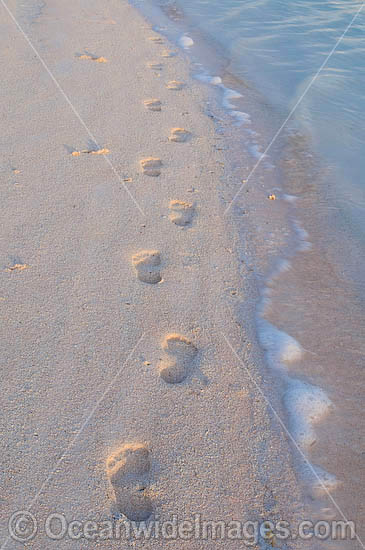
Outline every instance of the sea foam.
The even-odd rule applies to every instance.
[[[300,360],[303,355],[303,348],[294,338],[285,332],[278,329],[266,320],[261,319],[259,322],[259,339],[262,346],[267,353],[267,357],[271,366],[277,368],[283,369],[286,366]]]
[[[313,497],[321,497],[336,490],[341,483],[334,475],[326,471],[318,466],[312,466],[315,474],[312,484],[312,491]]]
[[[290,380],[288,388],[284,396],[284,401],[290,416],[290,421],[291,433],[298,446],[304,450],[308,450],[311,446],[315,444],[317,439],[314,430],[313,426],[322,420],[330,410],[331,406],[331,401],[322,389],[299,380]]]
[[[179,44],[182,48],[187,49],[193,46],[194,42],[192,38],[185,34],[179,39]]]

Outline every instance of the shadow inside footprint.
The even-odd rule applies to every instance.
[[[108,458],[106,467],[108,477],[112,486],[118,511],[132,521],[140,522],[148,519],[151,515],[153,511],[152,500],[148,494],[148,490],[149,474],[151,467],[150,453],[146,445],[139,443],[125,444]]]
[[[180,334],[172,333],[167,336],[162,343],[162,347],[168,356],[168,359],[164,359],[161,363],[159,370],[161,378],[168,383],[174,384],[183,382],[189,374],[192,367],[194,359],[197,353],[196,347],[186,338]]]
[[[151,284],[155,284],[159,283],[162,279],[160,272],[161,266],[161,259],[159,251],[155,250],[145,250],[140,252],[132,257],[132,261],[133,265],[137,272],[137,276],[140,281]]]

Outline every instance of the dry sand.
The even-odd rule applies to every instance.
[[[198,514],[209,520],[299,519],[303,509],[289,447],[259,388],[261,358],[251,337],[253,330],[237,313],[245,299],[246,270],[235,254],[235,232],[220,200],[223,157],[213,123],[204,113],[206,94],[190,77],[188,63],[181,55],[166,57],[167,44],[125,0],[63,2],[48,0],[39,10],[17,6],[16,0],[6,2],[39,54],[42,62],[1,5],[0,46],[6,69],[7,86],[1,88],[2,198],[1,281],[2,377],[2,538],[10,549],[24,546],[7,539],[7,520],[15,510],[31,510],[41,527],[27,548],[52,547],[44,532],[44,519],[51,513],[64,514],[68,520],[107,520],[123,511],[140,520],[150,512],[162,522],[175,514],[182,520]],[[143,547],[214,548],[218,543],[228,548],[242,548],[241,541],[157,540],[139,542]],[[67,536],[56,543],[58,548],[134,548],[135,541],[70,540]]]

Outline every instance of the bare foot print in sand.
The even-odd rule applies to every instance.
[[[21,264],[17,263],[7,268],[6,269],[7,272],[13,272],[22,271],[31,267],[30,265],[26,264]]]
[[[185,87],[185,83],[180,81],[172,80],[174,81],[167,82],[169,83],[165,86],[169,89],[172,90],[181,90]]]
[[[144,101],[144,106],[145,104],[146,109],[153,111],[161,111],[161,101],[157,99],[150,99]]]
[[[149,158],[142,159],[140,162],[143,172],[146,175],[154,177],[158,177],[160,175],[161,171],[162,162],[159,158],[147,157]]]
[[[191,136],[191,133],[189,132],[183,128],[172,128],[171,130],[171,134],[169,137],[169,141],[180,143],[186,142]]]
[[[151,467],[150,453],[146,445],[139,443],[125,444],[108,458],[106,468],[108,477],[111,483],[114,493],[118,512],[126,516],[129,520],[138,522],[147,520],[151,515],[153,510],[152,501],[147,491],[148,478]]]
[[[104,148],[100,149],[94,150],[93,149],[89,150],[73,151],[71,153],[72,156],[79,156],[82,154],[100,155],[104,155],[109,154],[110,151],[108,149]]]
[[[160,273],[161,265],[161,259],[159,251],[153,250],[144,250],[137,254],[132,257],[132,261],[133,265],[137,272],[137,276],[140,281],[151,284],[156,284],[161,282],[162,278]]]
[[[194,214],[194,206],[189,203],[177,200],[172,200],[169,205],[170,212],[169,217],[170,221],[177,225],[181,226],[185,226],[191,224]]]
[[[159,370],[161,378],[166,382],[173,384],[180,383],[186,379],[192,367],[193,361],[197,353],[196,347],[186,338],[180,334],[172,333],[165,338],[162,344],[163,349],[169,357],[161,362]]]
[[[152,36],[148,38],[150,39],[149,40],[157,44],[163,44],[164,42],[162,38],[163,37],[157,36]]]
[[[162,57],[166,58],[175,57],[177,55],[176,52],[167,50],[164,50],[161,55],[162,55]]]
[[[94,61],[100,63],[106,63],[109,61],[105,58],[100,56],[100,57],[88,54],[78,54],[75,56],[82,60],[89,60]]]
[[[159,72],[163,70],[163,65],[161,63],[155,62],[150,62],[152,63],[148,63],[148,67],[152,70]]]

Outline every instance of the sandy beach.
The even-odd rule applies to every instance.
[[[189,521],[197,516],[208,521],[241,522],[287,521],[295,530],[299,521],[311,517],[343,519],[322,487],[317,493],[312,515],[295,466],[293,452],[307,453],[305,446],[293,450],[290,425],[280,397],[282,382],[271,369],[263,370],[264,354],[258,344],[253,321],[258,293],[252,282],[252,270],[241,252],[245,226],[238,209],[246,203],[242,194],[230,217],[224,213],[242,182],[237,176],[246,161],[240,157],[236,129],[222,113],[220,134],[210,113],[210,91],[192,78],[188,57],[160,34],[126,0],[60,2],[54,1],[21,3],[11,0],[1,5],[0,44],[7,84],[1,88],[1,169],[2,193],[1,282],[0,296],[2,344],[1,436],[2,441],[1,548],[150,548],[243,548],[243,537],[176,536],[132,537],[101,536],[99,527],[102,522],[135,521]],[[332,543],[297,540],[279,541],[269,530],[249,539],[252,548],[332,548]],[[30,512],[38,524],[33,534],[27,518],[17,535],[9,531],[9,518],[20,511]],[[86,521],[96,522],[98,535],[79,535]],[[333,548],[360,548],[358,541],[342,541]],[[63,528],[61,516],[76,524],[57,539]],[[253,190],[251,201],[266,199],[266,190]],[[224,152],[231,142],[232,165]],[[271,248],[265,240],[267,258]]]

